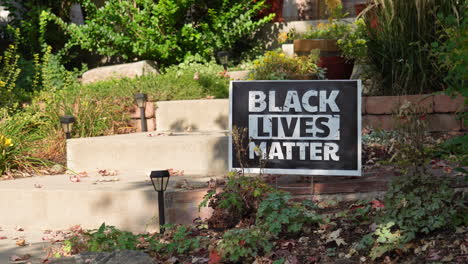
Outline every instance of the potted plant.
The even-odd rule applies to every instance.
[[[311,51],[307,56],[299,56],[289,57],[279,50],[273,50],[265,53],[264,55],[253,61],[253,65],[249,75],[249,79],[254,80],[302,80],[323,79],[323,69],[317,66],[316,62],[318,61],[318,51],[316,50]]]
[[[329,79],[348,79],[351,75],[353,67],[353,63],[343,57],[340,49],[336,42],[340,39],[348,32],[352,30],[352,24],[338,20],[347,15],[343,12],[343,8],[340,1],[327,1],[328,12],[330,15],[328,23],[321,23],[302,34],[294,36],[294,53],[298,55],[309,54],[312,49],[320,49],[320,58],[317,65],[326,69],[326,77]]]

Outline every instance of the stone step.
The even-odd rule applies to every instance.
[[[156,119],[156,127],[157,131],[219,131],[228,130],[229,114],[229,99],[208,99],[206,100],[191,100],[169,101],[161,101],[157,102]]]
[[[102,169],[115,170],[125,173],[129,172],[146,173],[152,170],[165,169],[183,170],[186,175],[201,175],[205,176],[216,175],[224,175],[228,170],[228,139],[227,132],[216,132],[164,133],[153,132],[149,133],[140,133],[99,137],[71,139],[67,140],[67,165],[70,170],[77,172],[85,171],[92,172]]]
[[[159,230],[158,217],[158,207],[157,194],[152,186],[148,176],[140,173],[129,173],[103,177],[95,174],[88,177],[82,177],[78,183],[70,180],[71,175],[39,176],[21,179],[0,181],[0,210],[5,217],[0,217],[0,226],[6,230],[12,229],[16,226],[21,226],[25,231],[50,229],[57,230],[66,229],[78,224],[87,229],[96,229],[104,222],[108,225],[112,225],[124,230],[135,232],[153,232]],[[172,176],[166,194],[166,212],[172,212],[178,208],[187,207],[186,202],[182,204],[173,198],[179,196],[172,193],[185,192],[177,187],[177,183],[184,180],[189,181],[192,185],[205,184],[212,178],[222,178],[221,176],[206,178],[199,178],[193,179],[188,176]],[[178,223],[192,220],[171,218],[170,214],[166,213],[166,223]],[[193,204],[190,208],[193,213],[198,204]],[[199,214],[207,215],[204,208]],[[190,215],[195,218],[200,215],[194,213]]]

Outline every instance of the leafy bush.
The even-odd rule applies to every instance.
[[[254,33],[273,18],[273,14],[257,20],[255,18],[258,12],[265,7],[264,1],[256,1],[244,0],[240,1],[224,0],[213,1],[193,0],[164,0],[158,1],[146,0],[126,1],[114,0],[106,1],[105,5],[99,8],[90,0],[82,1],[87,15],[85,25],[68,24],[54,14],[46,12],[41,13],[41,29],[44,33],[48,21],[53,21],[58,25],[70,36],[70,40],[65,44],[65,51],[74,46],[79,46],[83,49],[107,56],[120,56],[129,61],[136,59],[148,59],[157,61],[162,65],[169,65],[182,62],[188,57],[197,55],[205,59],[212,57],[215,51],[223,49],[231,49],[240,41],[246,42],[253,40]]]
[[[460,6],[465,1],[449,0],[421,1],[412,0],[376,0],[376,7],[371,10],[376,16],[366,16],[366,24],[369,39],[367,43],[368,49],[368,59],[373,73],[379,75],[381,79],[380,89],[372,92],[384,95],[394,95],[428,93],[443,90],[446,86],[444,80],[447,71],[434,64],[434,60],[431,56],[430,44],[439,39],[440,25],[436,24],[438,10],[447,10],[453,14],[454,10],[460,10]]]
[[[281,233],[287,233],[296,234],[301,231],[304,225],[319,222],[320,218],[311,211],[306,208],[303,204],[290,201],[291,197],[289,194],[282,192],[272,192],[260,203],[257,213],[256,225],[277,237]]]
[[[345,35],[352,30],[352,25],[348,23],[339,21],[335,21],[331,23],[320,23],[316,26],[311,28],[305,32],[299,35],[293,36],[296,39],[340,39]]]
[[[338,39],[337,43],[341,51],[343,56],[349,60],[353,60],[361,63],[365,63],[367,59],[367,33],[364,19],[361,18],[355,21],[352,27],[343,35]]]
[[[225,232],[222,239],[217,248],[220,249],[220,252],[223,256],[231,261],[236,262],[243,260],[246,261],[253,258],[264,254],[270,252],[273,247],[273,245],[269,240],[268,236],[261,230],[257,228],[253,227],[248,229],[232,229]]]
[[[208,206],[214,209],[213,215],[207,221],[210,228],[223,230],[234,227],[237,224],[242,220],[252,223],[255,221],[255,214],[262,199],[274,189],[260,179],[255,177],[240,176],[236,174],[231,173],[228,177],[226,185],[222,192],[217,194],[213,191],[208,192],[200,206]]]
[[[448,73],[444,76],[444,80],[448,88],[446,91],[449,95],[455,95],[460,94],[468,99],[468,90],[465,83],[468,79],[468,74],[466,70],[468,67],[468,4],[460,0],[459,3],[453,3],[453,9],[442,9],[437,15],[437,25],[439,25],[439,36],[437,40],[431,43],[431,50],[433,57],[435,67],[439,67]],[[465,105],[468,101],[465,98]],[[466,118],[467,113],[464,113]]]
[[[275,80],[298,79],[324,79],[324,70],[316,65],[318,59],[319,51],[314,49],[309,56],[297,57],[287,57],[284,53],[277,51],[268,51],[265,55],[254,61],[253,70],[249,73],[249,78],[255,80]]]
[[[18,93],[16,89],[16,81],[20,72],[18,65],[19,56],[16,52],[18,48],[14,45],[10,45],[8,48],[0,58],[0,107],[12,107],[16,103],[18,103],[17,98]]]
[[[5,173],[13,173],[15,170],[19,170],[27,172],[35,172],[35,167],[46,164],[46,162],[40,159],[33,157],[32,153],[38,149],[37,140],[42,138],[38,131],[41,121],[37,116],[32,116],[24,113],[20,113],[13,115],[8,114],[5,109],[1,110],[0,111],[0,177]]]
[[[149,248],[159,253],[165,253],[171,255],[175,253],[180,254],[188,253],[189,252],[200,247],[201,238],[192,235],[189,227],[180,225],[178,226],[167,226],[169,227],[165,232],[165,236],[169,237],[169,243],[164,243],[160,242],[154,239],[149,239],[150,246]]]

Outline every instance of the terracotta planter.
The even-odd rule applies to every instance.
[[[320,58],[317,66],[327,69],[326,74],[326,78],[331,79],[349,79],[351,75],[353,67],[353,63],[349,63],[341,56],[341,52],[338,47],[336,40],[324,39],[307,39],[303,40],[294,40],[294,53],[300,56],[309,54],[311,50],[316,49],[320,49]]]

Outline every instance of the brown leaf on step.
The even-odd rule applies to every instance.
[[[82,232],[83,230],[81,226],[82,225],[73,225],[75,226],[71,226],[69,230],[73,232]]]
[[[24,229],[22,227],[18,226],[17,226],[13,229],[16,231],[24,231]]]
[[[80,177],[77,175],[72,175],[74,176],[70,176],[70,178],[69,178],[71,182],[76,182],[74,183],[78,182],[81,182]]]
[[[26,254],[21,256],[15,255],[13,255],[9,257],[9,260],[12,261],[22,261],[27,260],[32,256],[28,254]]]
[[[110,170],[102,169],[104,170],[99,170],[98,173],[99,174],[102,176],[116,176],[118,174],[117,170]]]
[[[215,99],[215,96],[206,96],[206,99]]]
[[[83,172],[79,172],[77,175],[80,177],[88,177],[88,173],[85,171],[81,171]]]
[[[25,246],[26,245],[26,241],[23,239],[18,239],[15,244],[18,246]]]
[[[169,171],[171,177],[172,176],[184,176],[184,170],[176,170],[172,168],[168,168],[170,169],[166,169]]]
[[[5,236],[0,236],[0,240],[3,240],[8,238]]]
[[[40,184],[35,183],[37,184],[34,184],[34,187],[37,188],[41,188],[44,186]]]

